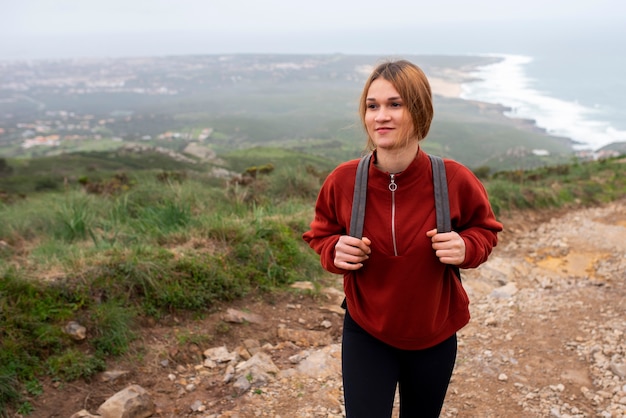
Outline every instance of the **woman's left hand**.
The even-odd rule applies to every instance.
[[[432,229],[425,234],[431,239],[432,247],[435,251],[435,253],[442,263],[453,265],[460,265],[465,259],[465,254],[466,248],[464,240],[457,232],[437,233],[437,229]]]

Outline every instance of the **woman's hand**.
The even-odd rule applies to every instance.
[[[334,265],[338,268],[349,270],[357,270],[363,267],[363,262],[369,258],[371,241],[365,237],[361,239],[346,235],[342,235],[335,246],[335,252]]]
[[[453,265],[461,265],[465,259],[466,246],[464,240],[457,232],[437,233],[437,229],[432,229],[425,234],[431,239],[432,247],[435,251],[435,253],[442,263]]]

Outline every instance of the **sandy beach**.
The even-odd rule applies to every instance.
[[[460,98],[462,91],[462,84],[468,82],[474,78],[471,74],[460,69],[448,68],[443,69],[435,75],[428,76],[434,96],[436,95],[448,98]]]
[[[442,78],[432,77],[429,79],[433,93],[433,94],[449,98],[459,98],[462,90],[461,83],[447,80]]]

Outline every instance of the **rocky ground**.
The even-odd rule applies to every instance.
[[[505,230],[491,259],[479,269],[463,272],[463,280],[471,299],[472,321],[460,333],[458,358],[442,417],[626,417],[626,200],[605,206],[566,212],[529,212],[504,216]],[[219,308],[213,314],[197,319],[171,317],[160,324],[146,324],[136,348],[125,358],[109,365],[109,370],[90,382],[50,383],[42,395],[32,400],[36,417],[69,417],[81,410],[96,415],[99,407],[115,393],[135,383],[148,392],[154,417],[242,418],[247,417],[343,417],[340,353],[342,311],[337,308],[342,298],[340,281],[332,277],[324,289],[310,290],[311,283],[300,283],[288,292],[253,296]]]

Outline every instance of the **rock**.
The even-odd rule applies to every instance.
[[[235,368],[235,372],[238,374],[245,374],[252,370],[259,371],[266,374],[275,374],[279,372],[279,370],[273,362],[271,358],[267,353],[259,352],[250,359],[237,365]]]
[[[289,361],[293,364],[295,364],[299,363],[310,355],[310,351],[305,350],[298,353],[289,357]]]
[[[190,410],[193,412],[202,412],[206,410],[206,406],[204,406],[203,402],[199,400],[195,400],[190,406]]]
[[[225,346],[220,346],[222,347],[217,347],[205,350],[203,353],[203,355],[205,358],[217,363],[224,363],[228,362],[233,361],[237,358],[237,354],[234,352],[230,353]]]
[[[243,346],[238,346],[234,351],[237,357],[244,360],[247,360],[252,357],[251,356],[250,352]]]
[[[230,308],[226,312],[222,319],[226,322],[237,323],[244,323],[246,322],[259,324],[263,322],[263,318],[258,315]]]
[[[339,303],[331,305],[325,305],[320,307],[320,310],[337,314],[342,316],[345,314],[345,310],[340,306],[341,301]]]
[[[91,414],[86,410],[82,410],[70,416],[72,417],[69,418],[100,418],[100,416]]]
[[[518,290],[515,283],[511,282],[505,285],[495,289],[491,292],[490,296],[496,298],[509,298],[516,294]]]
[[[238,395],[240,395],[246,392],[252,387],[251,380],[246,376],[239,376],[236,380],[233,385],[233,387],[236,391]]]
[[[307,290],[311,291],[315,290],[315,287],[313,283],[309,281],[298,281],[290,285],[291,288],[301,290]]]
[[[103,382],[112,382],[123,376],[129,374],[129,371],[117,370],[114,370],[110,371],[106,371],[100,374],[100,380]]]
[[[297,368],[298,372],[305,375],[316,378],[321,378],[333,375],[339,375],[341,372],[341,344],[333,344],[311,353],[298,364]]]
[[[69,321],[64,328],[64,332],[68,335],[73,339],[77,341],[85,340],[86,336],[86,328],[75,321]]]
[[[330,336],[325,331],[303,330],[290,329],[285,327],[279,327],[277,331],[277,335],[281,340],[290,341],[300,346],[316,346],[329,345],[332,341]]]
[[[252,356],[261,350],[260,342],[258,340],[252,339],[247,339],[243,341],[243,344],[245,348]]]
[[[147,391],[140,386],[136,385],[132,385],[117,393],[107,400],[98,408],[97,412],[103,418],[147,418],[151,416],[155,413],[155,404]]]
[[[610,370],[616,375],[623,379],[626,378],[626,363],[619,363],[615,361],[611,361],[610,366]]]

